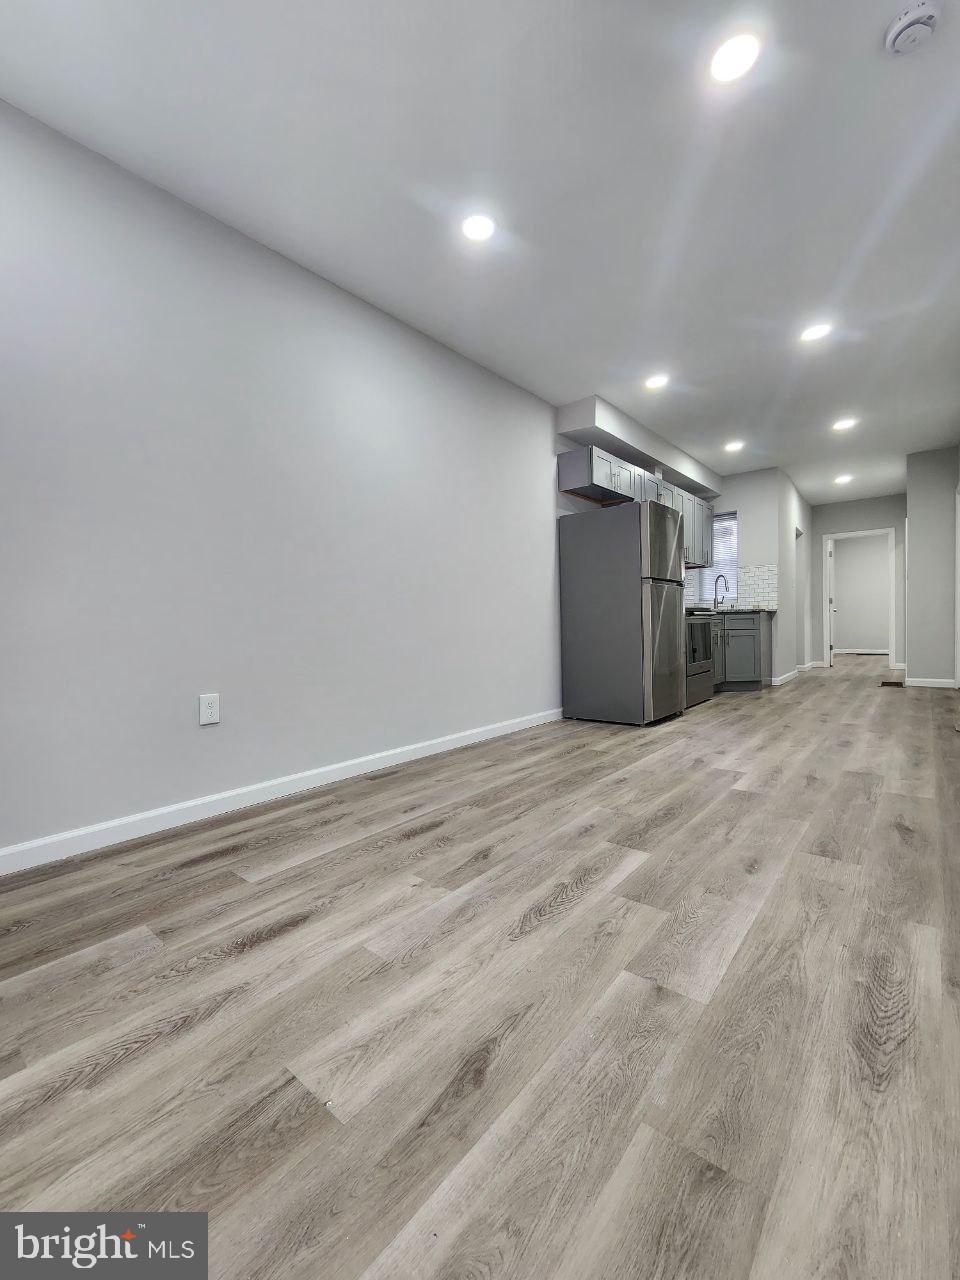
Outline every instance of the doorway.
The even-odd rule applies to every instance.
[[[795,526],[794,560],[795,600],[795,640],[796,666],[798,670],[805,670],[809,665],[807,658],[807,618],[809,611],[809,556],[807,552],[808,542],[800,528]]]
[[[824,665],[832,667],[835,654],[846,653],[887,654],[890,669],[896,666],[896,627],[895,532],[890,528],[823,535],[823,611]]]

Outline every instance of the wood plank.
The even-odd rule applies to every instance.
[[[277,1163],[286,1164],[307,1145],[314,1152],[334,1149],[339,1137],[339,1126],[322,1104],[289,1073],[280,1069],[224,1105],[211,1098],[206,1116],[199,1120],[195,1113],[186,1109],[178,1114],[179,1123],[167,1128],[160,1139],[125,1151],[122,1167],[97,1171],[101,1197],[117,1211],[151,1205],[156,1211],[213,1213],[234,1200],[244,1187],[257,1184]],[[86,1203],[91,1169],[84,1161],[44,1190],[36,1203],[40,1206]]]
[[[943,920],[943,883],[945,859],[941,853],[939,828],[935,802],[924,798],[890,793],[879,798],[874,819],[865,838],[862,856],[865,866],[865,883],[870,901],[878,910],[898,918],[940,927]]]
[[[262,914],[245,918],[214,936],[205,932],[198,938],[187,938],[146,958],[133,975],[122,971],[87,990],[77,991],[67,1007],[62,999],[48,1002],[20,1027],[20,1046],[29,1062],[40,1061],[63,1047],[89,1045],[83,1052],[97,1055],[98,1037],[124,1034],[137,1041],[141,1024],[147,1025],[155,1018],[175,1017],[179,1008],[188,1009],[208,997],[214,1006],[218,1000],[233,1006],[232,991],[239,1001],[255,1000],[262,986],[275,992],[364,943],[387,920],[394,922],[436,900],[437,892],[411,876],[400,876],[330,901],[325,894],[284,901]]]
[[[939,937],[934,929],[896,921],[867,909],[836,952],[835,964],[824,989],[819,1022],[799,1085],[800,1094],[753,1265],[753,1277],[812,1278],[823,1274],[826,1261],[834,1275],[896,1276],[902,1280],[947,1280],[946,1210],[937,1145],[940,1100],[934,1088],[941,1058]]]
[[[673,910],[682,894],[715,864],[718,857],[742,841],[762,810],[763,799],[749,792],[730,787],[692,817],[683,827],[662,839],[642,866],[625,882],[621,891],[624,895],[664,910]]]
[[[531,1275],[531,1261],[536,1258],[537,1274],[548,1275],[558,1267],[635,1132],[642,1097],[660,1062],[673,1042],[687,1034],[700,1007],[626,972],[615,980],[589,1020],[562,1045],[363,1275],[368,1280],[407,1275],[426,1280],[441,1275],[482,1273],[492,1279]]]
[[[629,971],[695,1000],[709,1002],[755,918],[761,904],[731,900],[712,894],[695,885],[677,904],[673,913],[633,958],[627,967]]]
[[[882,776],[873,771],[855,772],[842,771],[837,777],[825,802],[820,807],[800,847],[803,852],[850,863],[859,863],[863,855],[863,849],[879,800],[882,788]]]
[[[541,943],[542,963],[526,963],[521,981],[477,983],[458,1000],[437,1008],[418,1041],[417,1063],[400,1062],[368,1105],[346,1125],[336,1156],[305,1155],[294,1168],[280,1170],[244,1197],[215,1227],[228,1263],[226,1274],[258,1275],[276,1269],[286,1276],[356,1275],[372,1262],[572,1031],[591,1011],[646,934],[660,922],[659,912],[610,896],[595,903]]]
[[[952,1278],[960,1276],[960,1071],[956,1068],[960,1060],[960,992],[946,986],[943,991],[942,1026],[942,1077],[944,1085],[943,1112],[942,1118],[944,1142],[935,1144],[934,1151],[943,1156],[943,1198],[946,1210],[947,1256],[946,1274]]]
[[[836,884],[820,875],[820,866],[834,867],[828,860],[798,857],[793,867],[780,880],[728,968],[658,1106],[647,1114],[648,1122],[685,1147],[739,1179],[766,1184],[776,1172],[794,1106],[796,1090],[816,1035],[824,985],[831,972],[845,916],[853,906],[859,881],[855,870],[846,871],[847,884]]]
[[[639,1280],[743,1280],[748,1276],[763,1217],[765,1194],[759,1187],[739,1181],[672,1142],[642,1123],[595,1204],[587,1221],[553,1275],[553,1280]]]
[[[435,1020],[437,1006],[462,1010],[462,1018],[474,1017],[486,993],[541,955],[550,938],[569,918],[585,908],[632,866],[636,855],[617,846],[609,845],[572,856],[557,876],[538,873],[537,882],[511,906],[510,914],[497,913],[484,929],[469,936],[399,990],[394,1000],[384,1003],[291,1063],[291,1069],[321,1097],[341,1121],[349,1121],[383,1088],[384,1079],[416,1070],[421,1046]],[[647,919],[659,923],[659,913],[648,912]]]

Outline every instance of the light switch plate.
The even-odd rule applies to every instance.
[[[219,693],[209,693],[199,695],[199,720],[200,726],[218,724],[220,720],[219,705]]]

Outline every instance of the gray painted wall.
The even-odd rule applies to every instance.
[[[907,627],[907,678],[955,680],[956,496],[958,481],[958,447],[952,447],[907,455],[907,512],[909,521]]]
[[[806,661],[806,639],[809,629],[809,553],[811,510],[789,477],[780,471],[778,479],[779,501],[778,526],[779,550],[778,609],[773,628],[773,677],[788,675]]]
[[[0,508],[3,512],[0,767],[4,794],[0,846],[559,706],[553,408],[11,110],[2,109],[2,243]],[[198,729],[197,694],[221,693],[222,725]]]
[[[838,649],[889,651],[889,604],[890,574],[888,537],[882,534],[877,536],[837,539],[834,544],[834,596],[835,604],[834,645]]]
[[[780,494],[779,481],[780,473],[775,467],[763,470],[723,477],[720,495],[715,502],[715,510],[719,513],[736,511],[738,518],[738,563],[743,565],[778,564],[780,535],[779,512]]]
[[[905,526],[907,507],[906,494],[828,504],[812,507],[812,536],[810,566],[810,584],[812,639],[811,660],[823,661],[822,571],[823,535],[893,527],[895,531],[895,582],[896,648],[895,661],[903,663],[905,651]]]
[[[811,509],[798,492],[789,477],[778,469],[771,468],[723,478],[721,494],[714,505],[717,512],[736,511],[738,519],[738,565],[776,565],[778,569],[778,609],[773,621],[773,678],[789,676],[805,658],[810,643],[809,594],[805,587],[810,575],[810,541]],[[802,538],[797,539],[796,530],[801,529]]]

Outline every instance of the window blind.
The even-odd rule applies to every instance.
[[[714,586],[717,575],[724,574],[730,587],[724,591],[721,584],[721,592],[726,600],[737,597],[737,556],[738,534],[737,516],[735,512],[713,516],[713,567],[687,570],[685,578],[684,601],[689,604],[700,603],[713,604]]]

